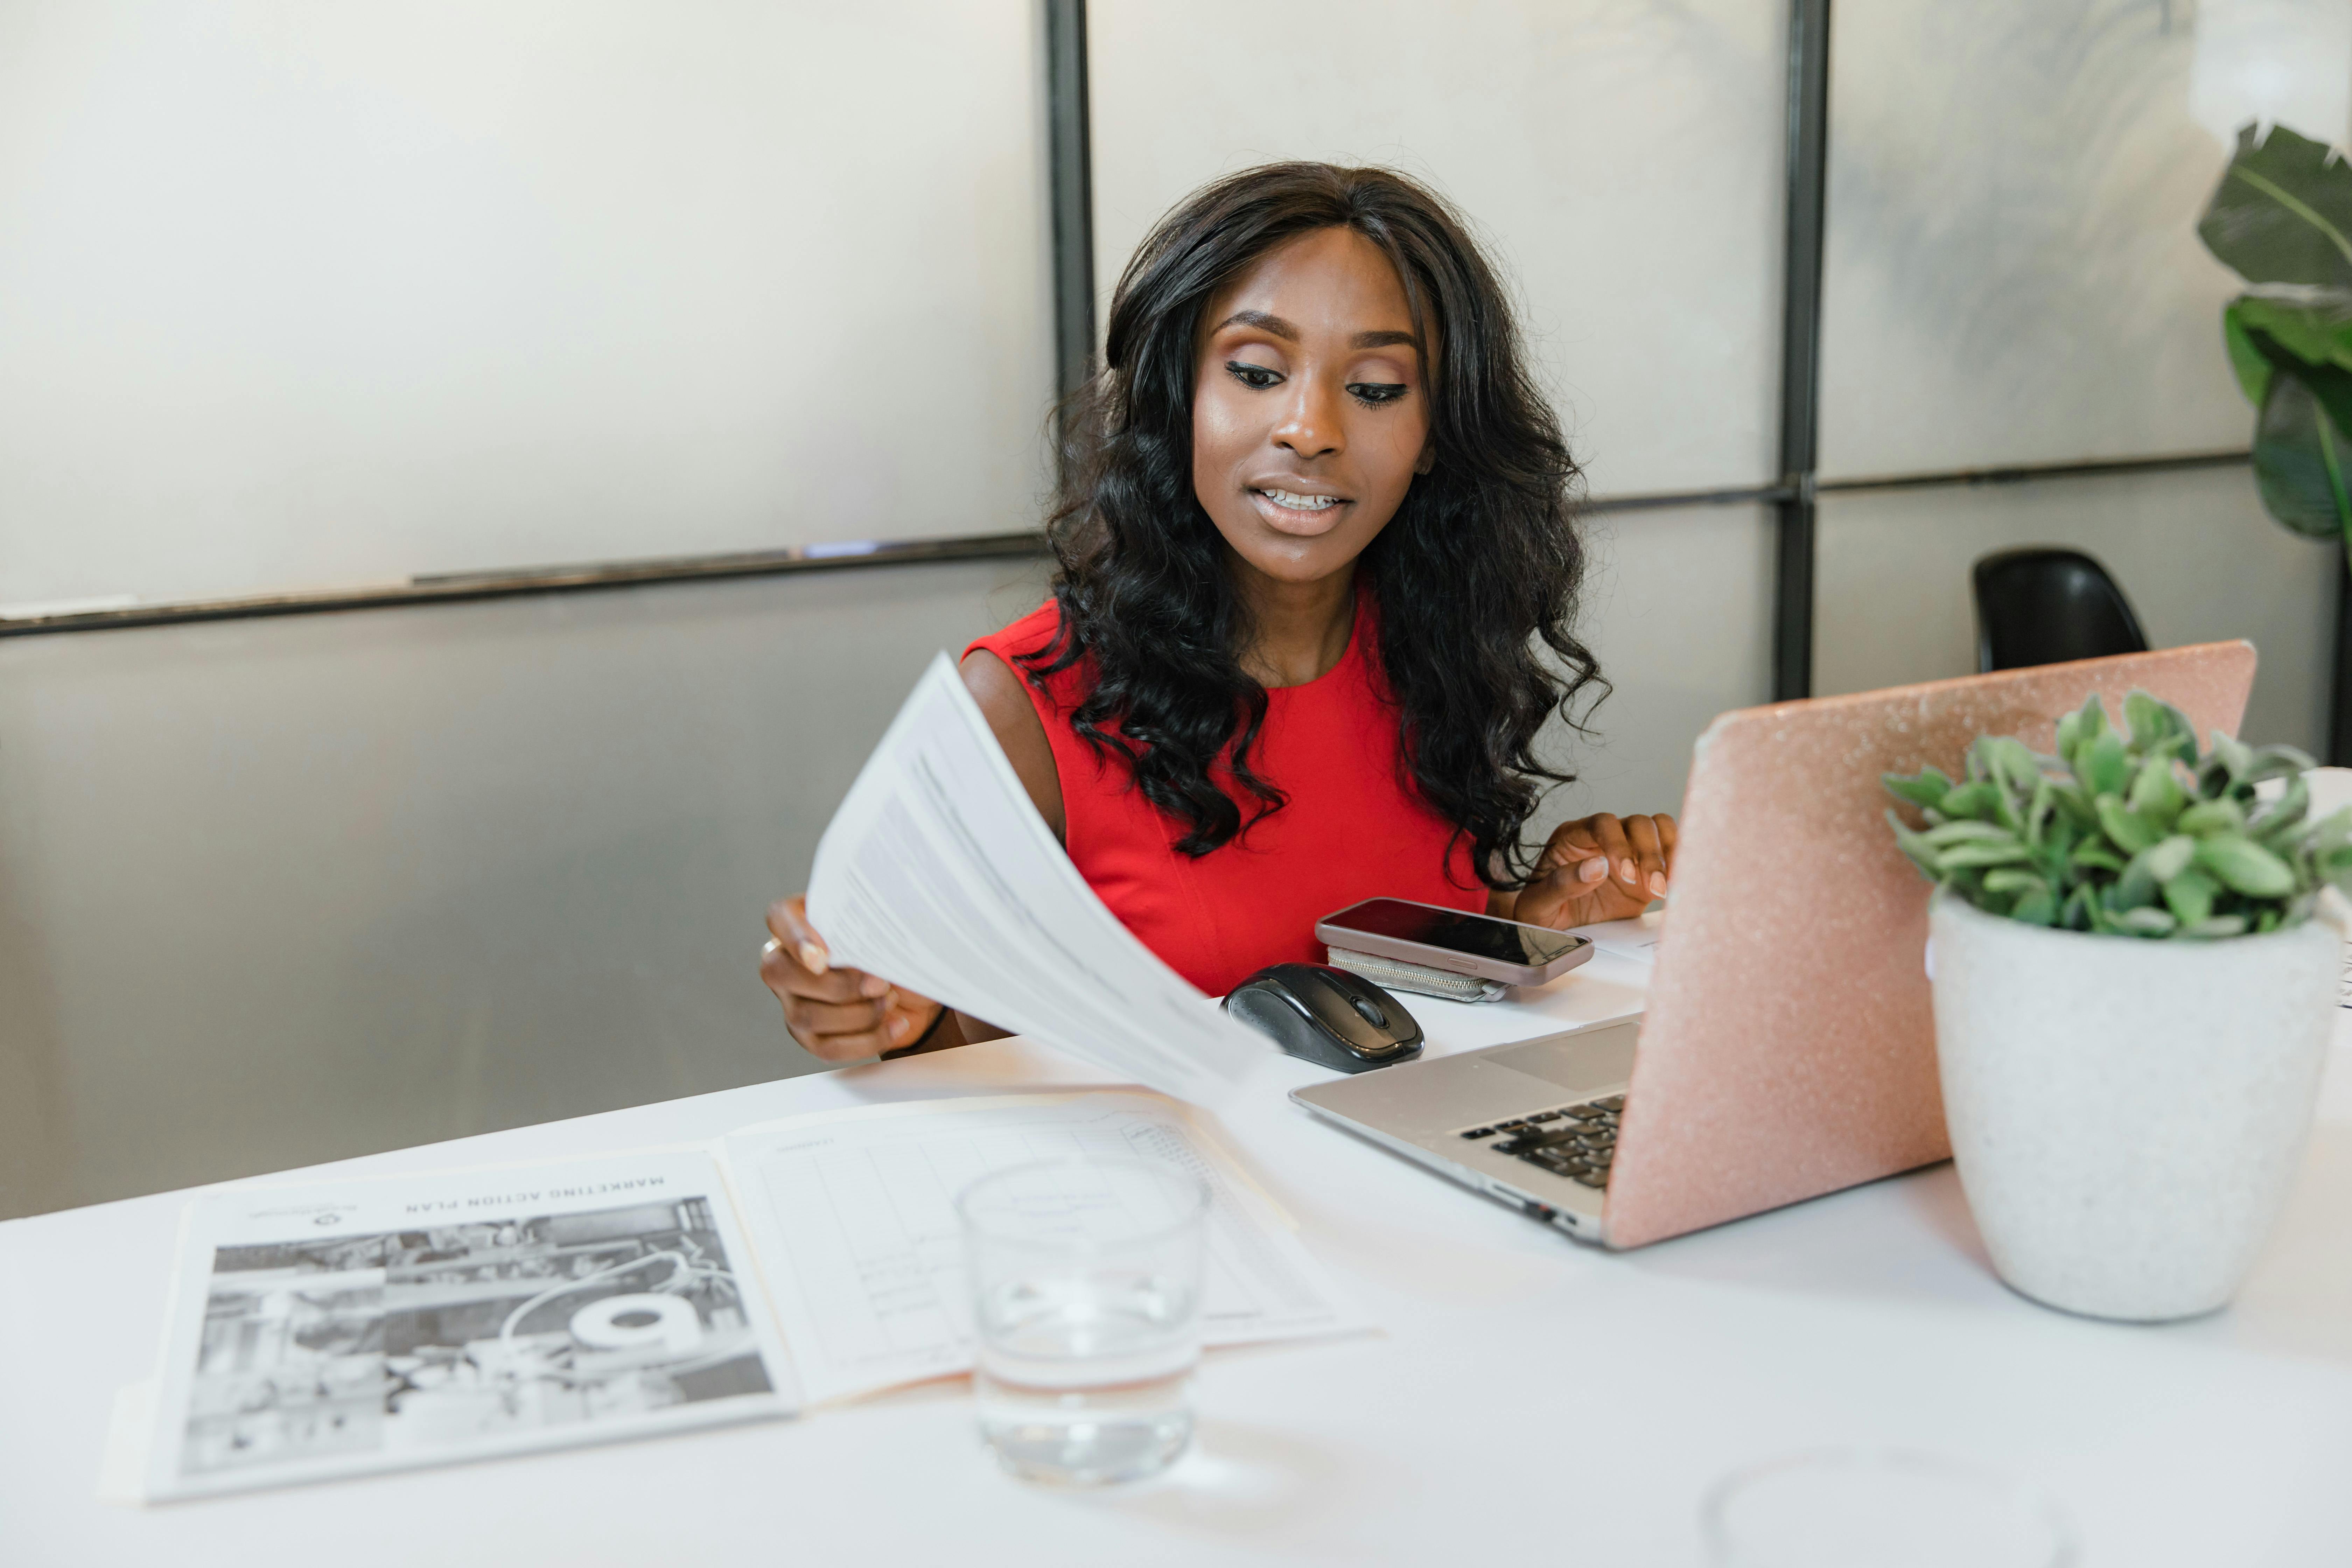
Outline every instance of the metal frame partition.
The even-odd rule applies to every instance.
[[[1751,488],[1591,498],[1585,510],[1598,513],[1706,504],[1767,504],[1776,510],[1770,690],[1777,700],[1811,692],[1818,502],[1821,494],[2024,480],[2244,463],[2244,450],[2127,459],[1906,474],[1822,483],[1818,478],[1821,331],[1828,149],[1831,0],[1790,0],[1785,129],[1786,198],[1777,480]],[[1045,548],[1042,533],[1029,530],[925,540],[821,544],[784,550],[505,572],[430,575],[377,586],[115,609],[0,621],[0,637],[441,603],[856,567],[1034,555]],[[1087,0],[1044,0],[1054,313],[1058,387],[1066,397],[1090,374],[1096,335]],[[2340,584],[2330,753],[2338,762],[2352,754],[2352,682],[2341,678],[2352,656],[2352,574]]]

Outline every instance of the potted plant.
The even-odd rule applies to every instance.
[[[2277,125],[2262,136],[2251,123],[2241,131],[2235,152],[2198,226],[2208,250],[2252,286],[2224,307],[2224,343],[2242,390],[2256,410],[2252,456],[2259,494],[2272,518],[2298,533],[2352,543],[2352,169],[2334,148]]]
[[[2258,494],[2272,519],[2299,534],[2337,541],[2352,553],[2352,168],[2336,149],[2283,126],[2247,125],[2197,227],[2207,248],[2251,286],[2225,307],[2222,322],[2225,349],[2242,390],[2255,410],[2252,456]],[[2339,629],[2328,742],[2330,761],[2352,763],[2352,630]]]
[[[2246,1276],[2297,1171],[2336,1008],[2340,940],[2313,915],[2322,888],[2352,884],[2352,810],[2310,821],[2305,755],[2288,747],[2250,748],[2217,731],[2205,755],[2180,710],[2134,691],[2118,731],[2096,697],[2059,721],[2054,759],[2006,737],[1979,737],[1958,782],[1933,768],[1885,784],[1925,819],[1916,828],[1889,810],[1900,847],[1933,882],[1929,957],[1940,1076],[1958,1173],[1997,1271],[2016,1290],[2052,1306],[2099,1317],[2149,1321],[2196,1315],[2225,1305]]]

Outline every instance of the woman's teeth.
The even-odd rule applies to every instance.
[[[1260,489],[1259,493],[1281,507],[1290,510],[1304,511],[1320,511],[1339,503],[1340,498],[1326,495],[1307,495],[1276,489]]]

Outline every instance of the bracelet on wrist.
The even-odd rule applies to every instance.
[[[905,1045],[882,1053],[878,1059],[888,1060],[915,1054],[926,1048],[943,1026],[951,1010],[941,1003],[935,1016],[921,1034]]]

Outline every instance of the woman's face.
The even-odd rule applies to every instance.
[[[1428,468],[1430,419],[1406,295],[1387,257],[1353,229],[1328,228],[1303,236],[1269,253],[1209,300],[1196,363],[1192,471],[1198,499],[1235,555],[1267,576],[1297,584],[1318,580],[1345,570],[1392,518],[1417,471]]]

